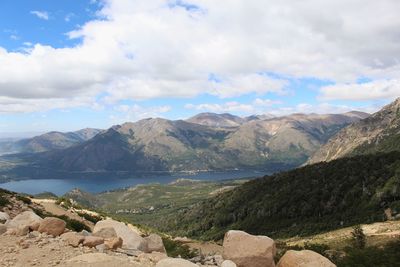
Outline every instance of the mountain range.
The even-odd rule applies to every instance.
[[[86,172],[99,171],[137,171],[141,172],[164,171],[198,171],[244,169],[266,169],[270,171],[291,168],[302,164],[333,135],[346,126],[368,116],[368,114],[359,112],[348,112],[350,113],[321,115],[315,114],[294,114],[280,117],[262,116],[254,116],[243,118],[227,114],[215,114],[207,113],[197,115],[187,120],[178,120],[174,121],[157,118],[144,119],[134,123],[130,122],[114,126],[107,130],[92,130],[93,137],[87,140],[71,138],[55,138],[56,142],[49,142],[55,149],[48,149],[47,142],[40,142],[41,146],[34,146],[36,151],[45,150],[49,151],[24,156],[24,161],[30,162],[36,166],[56,170]],[[38,144],[35,138],[22,141],[28,144]],[[40,137],[44,138],[56,135],[51,133]],[[31,145],[24,151],[32,152]],[[84,137],[92,137],[88,134]]]
[[[335,135],[312,156],[308,162],[310,164],[322,161],[330,161],[339,158],[363,154],[371,154],[381,152],[400,151],[400,98],[384,107],[379,111],[364,119],[349,126],[344,128]]]
[[[28,138],[17,140],[11,139],[11,138],[0,141],[0,154],[13,153],[35,153],[53,150],[66,148],[83,142],[89,140],[102,131],[102,130],[90,128],[86,128],[78,131],[72,132],[66,132],[66,133],[54,131],[50,132],[30,138]]]

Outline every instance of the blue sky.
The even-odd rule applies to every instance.
[[[346,1],[342,0],[322,5],[320,1],[310,0],[294,4],[288,1],[235,0],[225,5],[207,0],[180,1],[176,0],[104,0],[100,1],[86,0],[77,1],[63,0],[2,0],[0,6],[0,132],[43,132],[53,130],[68,131],[88,127],[105,128],[127,121],[134,121],[147,117],[163,117],[171,119],[182,119],[201,112],[231,113],[242,116],[266,113],[281,115],[300,112],[307,113],[338,113],[354,110],[373,112],[400,95],[400,49],[398,45],[400,33],[400,20],[395,12],[400,7],[398,1],[370,2],[369,8],[360,9],[356,0]],[[371,16],[383,18],[379,21],[368,20]],[[333,17],[327,14],[341,14]],[[361,25],[358,21],[368,21]]]

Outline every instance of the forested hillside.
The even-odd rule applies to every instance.
[[[340,159],[327,163],[320,163],[250,181],[235,189],[212,198],[186,210],[182,210],[178,216],[171,216],[164,230],[173,232],[177,234],[206,239],[221,239],[226,229],[241,229],[254,234],[264,234],[274,237],[281,237],[297,235],[304,235],[361,223],[366,223],[385,220],[386,216],[384,210],[390,208],[391,216],[396,216],[400,211],[400,152],[392,152],[387,154],[369,155]]]

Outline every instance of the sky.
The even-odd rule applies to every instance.
[[[241,116],[267,113],[277,115],[296,113],[339,113],[355,110],[374,112],[400,95],[400,0],[304,0],[300,1],[282,0],[234,0],[226,1],[202,0],[1,0],[0,5],[0,133],[41,132],[53,130],[70,131],[88,127],[105,128],[128,121],[134,121],[149,117],[161,117],[171,119],[184,119],[201,112],[229,113]]]

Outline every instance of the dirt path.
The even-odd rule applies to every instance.
[[[315,243],[327,244],[336,248],[340,248],[346,245],[351,237],[352,227],[345,228],[325,233],[307,237],[297,237],[284,240],[288,245],[304,245],[306,242]],[[370,245],[374,245],[376,243],[384,243],[393,239],[394,238],[400,238],[400,221],[388,221],[386,222],[382,222],[362,225],[362,229],[367,237],[367,241]]]

